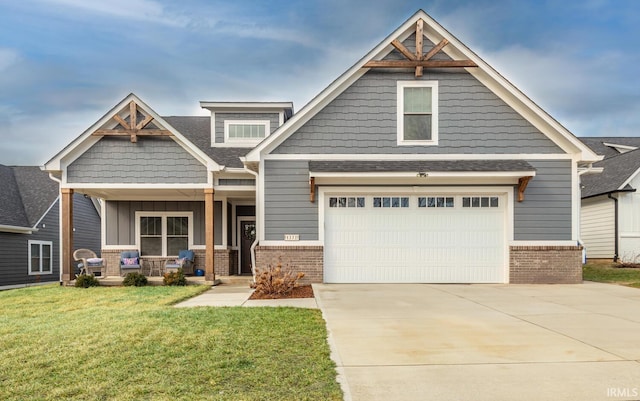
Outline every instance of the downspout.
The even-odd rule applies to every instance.
[[[618,200],[615,196],[614,198],[611,193],[607,194],[608,198],[614,200],[614,253],[613,262],[618,262],[619,241],[618,236],[619,227],[618,216]]]
[[[257,232],[258,231],[256,228],[256,235],[255,239],[250,248],[251,263],[252,269],[252,282],[255,283],[256,281],[256,273],[255,269],[256,263],[255,249],[259,242]],[[251,170],[245,165],[244,167],[246,171],[253,175],[255,177],[256,185],[256,190],[257,192],[258,184],[259,174]],[[258,217],[256,212],[256,226],[257,228],[258,221],[257,217]],[[256,204],[257,202],[257,193],[256,191]],[[256,205],[256,209],[257,207],[259,205]]]
[[[60,189],[62,184],[62,180],[54,176],[53,173],[49,173],[49,178],[58,183],[59,189],[59,196],[60,200],[59,207],[59,234],[58,232],[59,238],[59,279],[60,285],[63,285],[62,274],[63,268],[62,256],[63,252],[62,237],[62,225],[60,221],[62,218],[62,201]]]

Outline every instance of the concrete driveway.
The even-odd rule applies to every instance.
[[[580,285],[433,285],[405,284],[313,285],[317,300],[327,322],[335,360],[347,390],[346,398],[356,400],[615,400],[640,400],[640,290],[614,285],[587,283]]]

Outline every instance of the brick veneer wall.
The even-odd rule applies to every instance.
[[[214,253],[215,274],[225,276],[232,274],[236,274],[237,270],[237,251],[228,249],[216,249]],[[120,259],[120,253],[126,250],[106,250],[102,249],[102,257],[107,261],[107,276],[120,276],[120,271],[119,267]],[[194,250],[195,256],[195,268],[201,269],[205,270],[205,250]],[[131,251],[136,251],[136,249],[131,249]]]
[[[519,284],[573,284],[582,282],[582,247],[578,246],[510,246],[510,283]]]
[[[301,284],[322,283],[323,279],[323,246],[256,246],[256,265],[259,269],[270,265],[274,266],[281,262],[283,267],[289,266],[296,272],[305,272],[305,277],[301,280]]]

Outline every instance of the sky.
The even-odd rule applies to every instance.
[[[132,91],[160,115],[208,115],[199,106],[199,101],[293,101],[297,111],[421,8],[577,136],[640,136],[640,0],[623,0],[253,0],[108,0],[0,0],[0,165],[43,165]]]

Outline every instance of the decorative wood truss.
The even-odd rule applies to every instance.
[[[137,105],[133,100],[129,104],[129,122],[116,114],[111,118],[123,128],[105,129],[98,129],[91,135],[96,136],[130,136],[131,143],[136,143],[139,136],[170,136],[172,135],[170,131],[162,129],[144,129],[153,121],[153,117],[145,114],[142,110],[139,110]],[[144,116],[143,120],[139,122],[137,120],[138,112]]]
[[[419,19],[416,24],[416,49],[415,54],[413,53],[397,39],[393,40],[391,43],[407,60],[370,60],[363,66],[366,68],[415,68],[415,76],[420,77],[423,73],[423,68],[442,68],[465,67],[477,67],[476,63],[470,60],[431,60],[431,58],[445,47],[449,42],[446,38],[441,41],[427,53],[423,55],[423,20]]]

